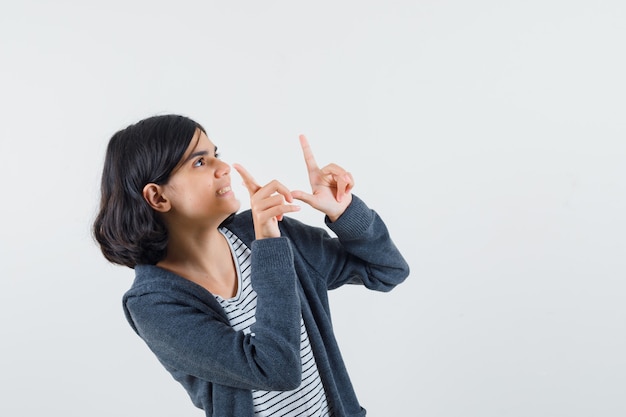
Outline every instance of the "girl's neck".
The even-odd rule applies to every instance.
[[[233,297],[237,291],[237,275],[230,247],[225,236],[216,228],[211,230],[205,230],[203,234],[197,231],[194,233],[170,234],[167,253],[166,257],[156,265],[173,272],[203,287],[212,293],[227,298]]]

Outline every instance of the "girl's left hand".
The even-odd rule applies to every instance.
[[[354,186],[354,180],[351,174],[336,164],[330,164],[320,169],[317,164],[308,142],[304,135],[300,135],[299,138],[308,172],[309,179],[311,186],[311,194],[301,191],[292,191],[291,194],[294,198],[304,202],[327,215],[332,222],[336,221],[343,213],[352,201],[352,196],[351,191]]]

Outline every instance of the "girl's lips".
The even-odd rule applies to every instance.
[[[231,187],[229,186],[223,188],[218,190],[217,193],[219,195],[223,195],[231,191]]]

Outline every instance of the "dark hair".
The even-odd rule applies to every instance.
[[[93,233],[106,259],[113,263],[127,266],[133,268],[138,264],[155,264],[165,256],[168,240],[168,231],[162,219],[148,204],[143,197],[143,189],[147,183],[164,184],[180,161],[190,142],[198,129],[205,133],[205,129],[198,123],[186,117],[178,115],[162,115],[146,118],[115,133],[110,140],[106,152],[101,182],[101,198],[99,212],[93,224]]]

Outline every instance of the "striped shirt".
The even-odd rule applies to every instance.
[[[290,391],[270,391],[256,390],[252,391],[255,415],[266,417],[327,417],[331,416],[325,393],[312,351],[304,321],[301,316],[301,346],[300,351],[302,366],[302,382],[297,389]],[[250,328],[255,322],[255,316],[257,296],[251,285],[250,249],[226,228],[220,228],[220,232],[227,238],[234,258],[237,271],[238,283],[237,295],[230,299],[225,299],[217,295],[215,297],[224,309],[233,328],[238,331],[242,331],[247,334],[251,332]]]

